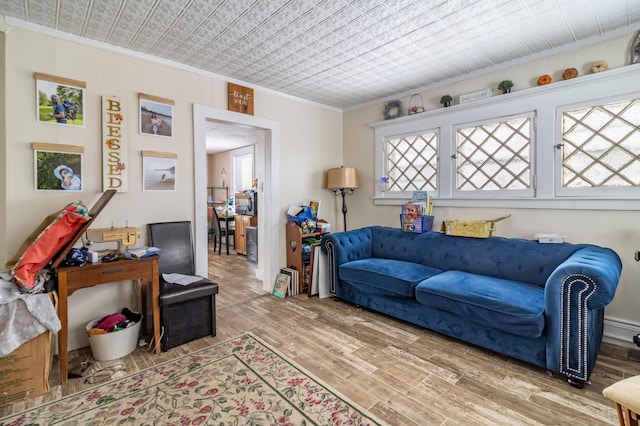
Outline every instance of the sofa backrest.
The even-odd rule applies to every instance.
[[[429,232],[421,234],[406,232],[396,228],[373,226],[371,230],[372,240],[371,253],[372,257],[411,261],[444,270],[456,270],[533,284],[543,287],[550,274],[563,262],[579,249],[588,246],[584,244],[541,244],[534,240],[501,237],[475,238],[450,236],[437,232]]]

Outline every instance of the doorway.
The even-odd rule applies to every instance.
[[[194,173],[195,187],[194,191],[195,217],[194,234],[196,266],[196,275],[207,276],[208,255],[207,182],[206,122],[208,119],[227,123],[254,127],[265,131],[265,137],[256,144],[256,168],[258,203],[261,207],[260,218],[258,222],[258,265],[255,277],[263,282],[263,289],[268,292],[277,271],[279,271],[280,233],[279,158],[279,124],[275,121],[206,106],[194,104],[193,111],[194,141]]]

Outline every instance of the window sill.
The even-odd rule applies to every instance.
[[[464,199],[434,198],[433,203],[434,207],[458,207],[528,209],[547,209],[570,210],[600,210],[617,211],[640,210],[640,199],[600,198],[595,199],[583,198],[552,198],[544,199],[540,198],[520,199],[501,199],[497,198],[487,199]],[[382,197],[373,197],[374,205],[387,206],[399,206],[409,201],[408,197],[396,197],[388,195]]]

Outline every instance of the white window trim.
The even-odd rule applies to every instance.
[[[253,165],[252,176],[255,176],[255,158],[254,147],[255,146],[251,145],[246,147],[235,149],[230,152],[231,174],[231,179],[234,179],[231,183],[230,188],[235,189],[235,173],[236,175],[235,166],[235,161],[237,157],[243,157],[249,155],[253,156],[253,162],[252,160]]]
[[[555,182],[556,188],[556,194],[565,197],[569,196],[574,197],[584,197],[585,192],[589,197],[601,197],[640,198],[640,188],[631,187],[619,188],[565,188],[562,184],[562,149],[556,149],[554,158],[556,166],[556,172],[559,177]],[[556,131],[556,137],[557,143],[562,143],[562,127],[563,113],[571,110],[614,103],[627,100],[640,98],[640,91],[631,92],[631,93],[603,98],[581,103],[559,106],[557,109],[557,115],[556,119],[558,124]]]
[[[375,162],[374,167],[375,179],[383,175],[384,165],[384,142],[386,138],[414,132],[421,132],[427,129],[440,129],[438,187],[434,205],[445,207],[465,207],[618,210],[640,210],[640,199],[610,193],[600,196],[557,196],[554,178],[558,172],[557,151],[554,146],[559,140],[560,126],[558,110],[575,105],[586,105],[598,100],[631,98],[640,85],[640,63],[598,73],[581,76],[574,79],[552,83],[545,86],[534,87],[482,100],[370,124],[375,134]],[[450,159],[454,152],[454,127],[462,124],[493,119],[497,117],[534,112],[536,116],[536,146],[533,152],[532,164],[537,168],[532,170],[537,193],[534,197],[513,199],[497,195],[493,198],[454,198],[453,191],[454,162],[441,160]],[[374,189],[373,199],[376,205],[400,205],[407,201],[405,196],[392,193],[381,193],[377,185],[373,185]]]
[[[437,148],[436,146],[437,154],[436,152],[437,162],[436,167],[439,167],[440,159],[439,149],[440,143],[440,139],[439,128],[432,129],[428,129],[422,130],[417,133],[407,133],[398,135],[394,135],[393,138],[402,138],[425,134],[436,134],[437,140]],[[412,191],[394,191],[393,193],[395,197],[401,197],[405,200],[412,197]],[[382,169],[384,169],[384,165],[386,161],[387,156],[386,145],[387,140],[392,138],[386,137],[383,142],[382,148],[383,154]],[[382,192],[380,190],[379,185],[376,185],[376,196],[381,196]],[[438,186],[438,178],[440,177],[436,176],[436,186]],[[377,174],[376,178],[384,176],[381,174]]]
[[[475,122],[456,125],[452,128],[452,133],[454,137],[452,150],[455,154],[450,159],[452,164],[451,167],[453,175],[451,177],[453,198],[462,198],[467,199],[505,197],[503,198],[526,197],[533,197],[535,194],[535,153],[536,145],[535,140],[536,136],[535,127],[536,118],[533,112],[509,115]],[[457,158],[457,133],[459,129],[486,125],[489,123],[497,123],[511,120],[520,118],[529,118],[531,125],[530,146],[531,156],[530,165],[531,175],[529,183],[530,187],[526,189],[514,190],[485,190],[461,191],[457,189]]]

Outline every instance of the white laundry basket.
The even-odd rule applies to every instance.
[[[99,319],[94,320],[87,324],[86,328],[93,357],[97,361],[105,361],[117,359],[127,355],[134,351],[138,342],[142,319],[142,317],[137,323],[130,327],[117,331],[101,334],[91,334],[87,332],[101,320]]]

